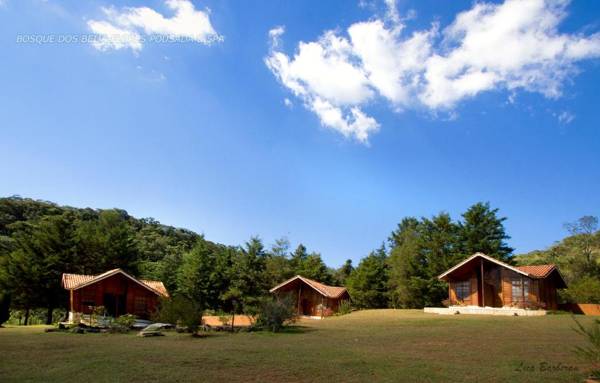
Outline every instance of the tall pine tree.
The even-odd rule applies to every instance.
[[[484,203],[480,202],[473,205],[462,215],[463,220],[459,225],[459,233],[460,251],[463,258],[470,256],[476,252],[480,252],[505,262],[510,262],[511,260],[513,249],[507,245],[506,240],[511,238],[506,233],[503,223],[507,218],[498,216],[498,209],[492,209],[489,203]]]

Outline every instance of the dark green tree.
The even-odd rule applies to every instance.
[[[73,269],[74,260],[73,245],[74,230],[72,212],[67,212],[62,215],[54,215],[43,217],[34,223],[18,222],[11,225],[16,247],[3,261],[1,278],[14,300],[15,304],[27,310],[38,307],[43,307],[47,308],[46,324],[51,324],[54,309],[62,305],[65,299],[65,293],[60,284],[62,273]]]
[[[430,219],[423,218],[419,227],[420,233],[421,250],[426,261],[427,273],[431,277],[436,277],[460,261],[462,257],[458,250],[459,246],[458,240],[459,226],[453,222],[450,216],[446,213],[441,213]]]
[[[266,262],[267,256],[261,240],[257,237],[252,237],[238,253],[236,258],[234,259],[230,273],[230,286],[239,292],[241,307],[245,312],[256,310],[260,297],[268,293],[269,286],[267,285],[266,270]]]
[[[84,268],[84,272],[88,274],[95,274],[116,268],[120,268],[136,276],[138,269],[139,253],[128,214],[121,210],[112,210],[103,210],[98,214],[97,219],[83,220],[79,222],[76,234],[76,248],[79,265]]]
[[[299,274],[300,270],[301,272],[304,264],[308,256],[307,248],[303,244],[299,244],[293,253],[292,253],[290,261],[290,265],[294,273],[295,274]]]
[[[390,252],[390,256],[387,261],[389,268],[388,273],[389,277],[387,286],[389,290],[389,295],[391,306],[398,308],[409,308],[420,307],[424,306],[422,293],[426,288],[428,279],[426,268],[427,263],[423,254],[421,234],[422,234],[422,224],[416,219],[412,217],[404,218],[390,237],[390,242],[393,246]]]
[[[333,283],[333,276],[332,274],[323,261],[320,254],[315,252],[309,253],[304,245],[300,244],[291,256],[290,264],[294,275],[300,275],[307,278],[313,279],[326,284]]]
[[[347,279],[351,274],[354,269],[351,259],[347,259],[345,262],[339,269],[335,270],[334,275],[334,280],[336,284],[340,285],[344,285]]]
[[[266,282],[268,286],[272,287],[294,276],[294,271],[292,268],[291,262],[289,258],[289,242],[285,237],[277,240],[268,253],[265,262]]]
[[[388,307],[388,295],[387,291],[388,275],[388,271],[387,258],[384,246],[370,253],[367,257],[363,258],[359,264],[347,279],[346,284],[348,289],[354,306],[358,308],[383,308]]]
[[[205,240],[199,239],[193,249],[184,255],[182,263],[177,272],[177,283],[178,289],[176,294],[182,296],[195,302],[202,310],[216,306],[220,303],[219,298],[221,292],[218,287],[223,276],[216,268],[216,258]]]
[[[498,216],[498,209],[492,209],[489,203],[483,203],[479,202],[472,206],[462,215],[463,220],[459,225],[459,234],[460,250],[463,259],[477,252],[480,252],[505,262],[511,262],[513,249],[507,245],[506,240],[511,238],[506,233],[503,223],[507,218]]]

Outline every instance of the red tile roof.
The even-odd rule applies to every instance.
[[[442,280],[447,280],[448,276],[468,263],[477,258],[482,258],[513,271],[532,278],[546,278],[554,271],[556,271],[560,279],[559,285],[566,287],[566,283],[560,272],[556,266],[552,264],[543,265],[521,266],[512,266],[479,252],[474,254],[470,257],[464,260],[437,277]]]
[[[145,280],[137,279],[120,269],[114,269],[97,275],[92,275],[74,274],[64,273],[62,277],[62,286],[68,290],[75,290],[94,283],[110,276],[120,273],[131,279],[135,282],[161,296],[168,297],[169,295],[163,283],[159,281]]]
[[[317,281],[304,277],[297,275],[271,289],[270,292],[273,292],[290,283],[298,279],[302,281],[313,288],[326,297],[331,298],[337,298],[343,295],[348,290],[344,287],[332,286],[326,285]]]
[[[533,277],[540,278],[544,278],[550,274],[556,267],[552,264],[548,264],[544,265],[538,265],[520,266],[516,266],[516,268],[528,274]]]

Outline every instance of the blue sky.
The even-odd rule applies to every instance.
[[[476,201],[488,201],[505,216],[511,245],[521,252],[546,247],[566,235],[563,224],[586,214],[600,215],[600,136],[598,115],[600,74],[600,3],[532,0],[526,13],[518,9],[520,2],[420,1],[377,2],[185,1],[115,1],[2,0],[0,7],[0,164],[0,196],[19,195],[80,207],[123,208],[137,217],[153,217],[164,223],[203,232],[209,240],[236,245],[257,234],[269,245],[281,235],[321,253],[328,264],[336,267],[349,257],[356,261],[381,244],[404,216],[430,216],[445,210],[456,218]],[[109,27],[134,37],[119,46],[109,38],[102,43],[32,43],[31,36],[105,36]],[[507,20],[517,24],[518,36],[502,33]],[[189,40],[169,43],[152,40],[165,35]],[[369,50],[384,41],[383,51]]]

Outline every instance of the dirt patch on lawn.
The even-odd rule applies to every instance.
[[[202,323],[209,326],[213,327],[224,326],[231,326],[231,319],[225,324],[221,321],[219,316],[202,316]],[[251,316],[245,315],[236,315],[234,321],[234,327],[248,327],[255,323],[255,318]]]

